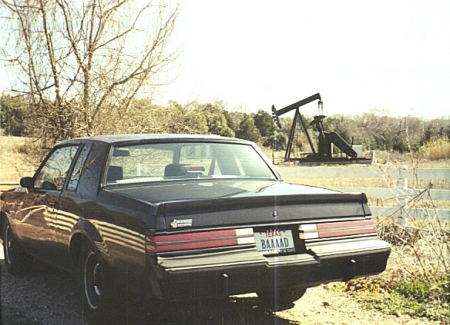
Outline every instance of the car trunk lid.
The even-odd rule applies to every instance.
[[[167,202],[163,205],[165,222],[167,229],[183,227],[197,228],[222,227],[233,227],[246,225],[251,226],[279,224],[287,224],[301,222],[309,222],[320,219],[339,219],[363,217],[370,214],[365,195],[360,193],[319,193],[317,194],[307,194],[264,196],[257,195],[253,196],[228,198],[219,198],[206,200],[184,201]]]

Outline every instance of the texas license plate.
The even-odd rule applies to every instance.
[[[295,252],[295,247],[291,230],[285,230],[272,229],[262,232],[254,232],[256,246],[259,251],[264,254],[275,254]]]

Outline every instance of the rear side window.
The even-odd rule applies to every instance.
[[[222,143],[190,143],[170,143],[146,144],[116,147],[113,151],[106,178],[106,183],[122,183],[146,181],[167,181],[184,178],[267,178],[271,179],[275,178],[271,170],[253,147],[249,145]]]
[[[101,180],[103,168],[105,161],[105,157],[109,151],[109,145],[102,143],[93,143],[92,147],[84,164],[82,170],[79,181],[77,186],[76,191],[81,197],[88,198],[93,198],[97,195]]]
[[[87,157],[91,148],[91,144],[85,144],[81,150],[76,162],[70,178],[69,181],[67,188],[69,190],[75,191],[77,188],[80,177]]]

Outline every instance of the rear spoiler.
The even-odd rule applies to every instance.
[[[252,224],[271,223],[308,222],[308,220],[316,220],[350,218],[359,217],[364,218],[371,215],[367,202],[367,196],[363,193],[332,193],[328,194],[307,194],[275,196],[265,196],[230,198],[223,198],[204,200],[168,202],[162,204],[158,209],[158,215],[165,217],[167,229],[175,219],[193,220],[190,224],[191,228],[215,226],[235,226],[241,224]]]

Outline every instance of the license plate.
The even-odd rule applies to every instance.
[[[273,254],[288,253],[295,252],[295,247],[291,230],[285,230],[271,229],[264,232],[254,232],[256,246],[259,251],[264,254]]]

